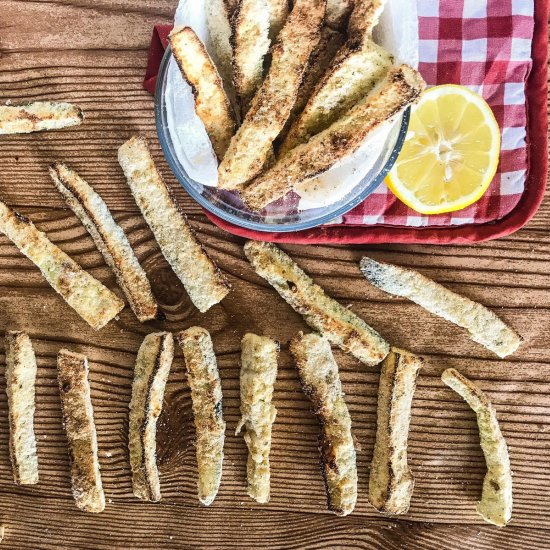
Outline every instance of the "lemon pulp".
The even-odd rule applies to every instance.
[[[402,202],[422,214],[436,214],[460,210],[479,200],[489,186],[497,169],[500,150],[500,130],[491,109],[482,97],[465,87],[453,85],[444,85],[428,89],[423,93],[419,102],[412,110],[408,133],[402,150],[386,181],[389,188]]]

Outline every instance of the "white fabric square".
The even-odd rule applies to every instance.
[[[382,182],[373,192],[373,194],[380,195],[386,195],[390,194],[390,192],[388,188],[385,183],[386,182]]]
[[[525,146],[526,131],[524,127],[509,127],[503,129],[502,136],[502,144],[501,146],[502,150],[512,150],[524,148]]]
[[[422,62],[431,63],[436,63],[438,60],[438,48],[439,40],[420,40],[419,42],[420,58]]]
[[[451,225],[460,225],[474,223],[475,219],[472,217],[459,217],[458,218],[456,214],[454,214],[450,221]]]
[[[531,40],[524,38],[517,38],[513,37],[511,41],[512,42],[511,49],[511,55],[510,59],[513,61],[523,61],[531,57]]]
[[[464,40],[462,43],[462,62],[485,62],[487,59],[487,38],[480,38],[482,39]]]
[[[417,8],[418,16],[425,17],[439,17],[439,0],[418,0]]]
[[[504,85],[504,105],[523,105],[525,102],[525,87],[524,83],[506,82]]]
[[[487,2],[482,0],[464,0],[463,16],[465,19],[470,18],[487,18]]]
[[[515,15],[533,16],[534,12],[534,0],[512,0],[512,13]]]
[[[523,193],[524,189],[524,183],[526,172],[525,170],[515,171],[502,173],[501,177],[500,188],[500,195],[512,195],[519,194]]]
[[[419,216],[407,216],[407,225],[415,227],[426,226],[428,225],[428,219],[427,217]]]
[[[373,225],[377,224],[382,223],[382,217],[378,215],[366,215],[362,217],[362,223],[366,225]]]

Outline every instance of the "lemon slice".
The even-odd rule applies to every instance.
[[[436,214],[450,212],[462,209],[477,201],[486,191],[496,172],[500,150],[500,130],[490,107],[481,96],[464,87],[455,85],[443,85],[428,89],[423,93],[417,106],[413,108],[406,140],[397,161],[386,179],[387,186],[404,203],[421,214]]]

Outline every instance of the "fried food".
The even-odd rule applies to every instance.
[[[156,167],[145,138],[134,136],[120,147],[118,155],[119,162],[125,174],[132,193],[164,256],[184,286],[191,300],[200,311],[204,312],[222,300],[230,291],[230,286],[226,279],[208,255],[197,239],[185,216],[174,199]]]
[[[365,364],[371,366],[380,363],[389,352],[389,345],[378,333],[352,312],[325,294],[324,290],[316,284],[296,265],[292,259],[273,244],[248,240],[244,248],[245,254],[257,273],[271,284],[292,308],[303,316],[307,324],[324,335],[333,344],[350,353]]]
[[[14,480],[17,484],[30,485],[38,483],[39,479],[36,440],[34,432],[35,388],[37,369],[35,354],[29,337],[25,332],[7,331],[5,338],[6,369],[5,374],[9,416],[9,448]]]
[[[198,470],[198,493],[199,501],[205,505],[210,505],[216,497],[221,481],[224,453],[223,453],[226,425],[223,418],[222,391],[220,379],[210,334],[202,327],[192,327],[177,334],[178,341],[183,351],[191,393],[196,433],[196,451]]]
[[[133,490],[134,496],[147,501],[159,501],[161,497],[159,475],[156,462],[156,442],[157,420],[161,413],[166,383],[174,355],[174,343],[172,334],[167,332],[148,334],[144,339],[138,352],[135,366],[129,420],[129,450]]]
[[[512,489],[512,476],[507,445],[499,426],[494,407],[484,393],[471,381],[454,369],[446,369],[442,375],[442,381],[461,396],[476,413],[480,436],[480,441],[487,465],[487,471],[483,484],[482,496],[476,511],[488,522],[498,526],[504,526],[511,520],[513,500]]]
[[[61,349],[57,357],[58,380],[61,399],[63,422],[68,441],[72,483],[72,491],[77,507],[84,511],[96,513],[102,512],[105,507],[105,499],[100,472],[96,431],[93,414],[88,377],[89,371],[87,356]]]
[[[345,31],[354,4],[354,0],[327,0],[326,23],[327,25],[336,30]]]
[[[20,251],[38,267],[47,281],[81,317],[95,329],[99,330],[117,315],[124,308],[124,302],[101,283],[84,270],[65,253],[49,240],[45,233],[38,230],[28,218],[10,208],[0,200],[0,232],[13,242]]]
[[[357,151],[369,134],[417,100],[426,83],[417,71],[405,65],[390,70],[382,85],[370,94],[329,127],[311,138],[308,142],[297,146],[280,159],[273,167],[256,178],[241,194],[242,200],[250,210],[259,211],[270,203],[286,195],[297,184],[326,172],[339,161]]]
[[[268,0],[239,0],[236,10],[231,23],[232,27],[231,42],[233,50],[233,83],[240,103],[242,116],[248,111],[251,100],[263,81],[264,73],[264,59],[270,47],[270,41],[269,34],[270,30],[271,14]]]
[[[280,31],[283,27],[289,14],[289,0],[267,0],[270,19],[269,26],[269,38],[272,42],[276,39]]]
[[[321,458],[321,467],[327,495],[328,509],[341,516],[349,515],[354,509],[357,498],[357,478],[356,455],[351,429],[351,419],[345,402],[338,371],[338,367],[333,357],[329,341],[318,334],[309,334],[305,335],[301,333],[290,341],[290,351],[296,363],[303,390],[313,405],[313,412],[318,419],[321,431],[319,438],[319,447]]]
[[[232,139],[228,150],[218,169],[218,186],[223,189],[239,189],[261,171],[275,139],[282,130],[291,113],[310,56],[320,37],[320,30],[325,13],[326,0],[297,0],[272,50],[272,62],[266,77],[254,98],[250,109],[247,113],[242,125]]]
[[[369,282],[378,288],[390,294],[406,298],[416,303],[435,315],[439,316],[467,330],[473,340],[481,344],[502,358],[514,353],[522,341],[520,336],[503,322],[492,312],[483,306],[446,288],[416,271],[384,263],[366,257],[361,260],[361,270]]]
[[[378,396],[377,427],[376,440],[370,473],[369,488],[369,502],[381,512],[392,514],[403,514],[408,511],[414,486],[414,479],[407,462],[407,449],[412,400],[416,385],[417,375],[425,360],[405,351],[393,348],[382,364]]]
[[[224,156],[236,127],[236,123],[229,100],[224,89],[221,77],[204,46],[193,30],[189,27],[184,27],[169,34],[169,40],[172,52],[183,76],[192,89],[195,100],[195,110],[197,115],[203,123],[217,157],[220,161]]]
[[[139,263],[131,246],[121,227],[115,222],[109,209],[103,200],[85,180],[64,164],[56,163],[50,167],[50,175],[56,187],[72,210],[88,231],[105,260],[113,272],[130,305],[140,322],[156,319],[163,316],[153,295],[149,281],[145,272]]]
[[[0,135],[7,134],[21,134],[47,130],[55,130],[69,127],[79,125],[83,122],[84,116],[82,110],[77,106],[67,103],[47,101],[41,101],[22,105],[0,105]]]
[[[272,426],[277,412],[272,400],[277,371],[277,359],[280,345],[273,339],[256,335],[248,332],[242,339],[241,370],[240,374],[241,418],[236,429],[236,435],[245,427],[244,438],[249,451],[247,466],[248,494],[259,503],[268,503],[270,494],[270,471],[269,456],[271,445]]]

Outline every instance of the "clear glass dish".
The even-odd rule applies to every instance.
[[[169,165],[177,179],[194,200],[211,213],[238,226],[257,231],[272,232],[287,232],[303,230],[325,224],[346,213],[366,199],[382,182],[394,163],[403,145],[407,131],[410,113],[410,108],[405,111],[388,135],[381,154],[365,177],[341,199],[327,206],[304,210],[297,209],[297,197],[292,195],[271,205],[263,212],[252,212],[245,207],[236,192],[220,190],[214,187],[205,186],[189,177],[177,156],[167,123],[165,92],[168,68],[173,59],[168,46],[162,60],[158,76],[155,98],[155,113],[157,132],[162,149]]]

